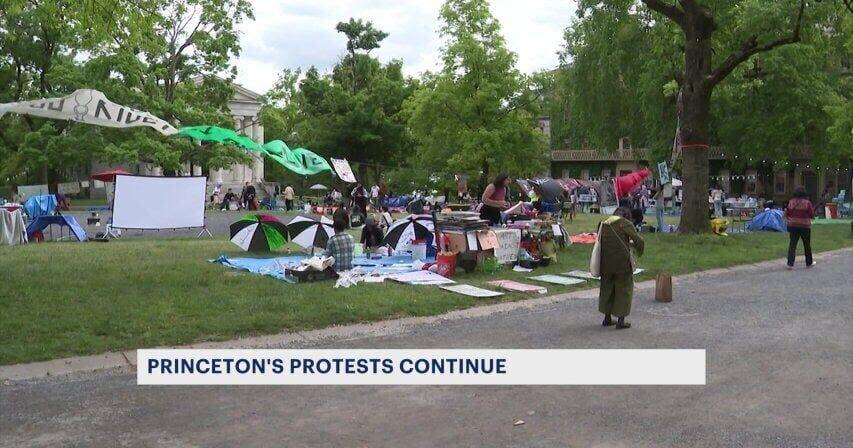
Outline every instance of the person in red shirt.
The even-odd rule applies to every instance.
[[[814,207],[809,199],[804,187],[800,186],[794,190],[792,198],[788,203],[784,213],[790,238],[787,260],[788,270],[792,269],[794,265],[797,245],[799,239],[802,239],[805,255],[806,265],[808,269],[814,265],[810,243],[811,225],[811,221],[814,216]]]

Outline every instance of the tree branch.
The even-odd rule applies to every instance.
[[[793,29],[790,35],[759,45],[757,41],[757,36],[753,35],[741,44],[740,48],[732,53],[715,69],[707,76],[707,82],[712,86],[717,84],[730,74],[737,66],[747,60],[752,56],[759,53],[768,51],[780,46],[798,42],[800,41],[800,34],[805,5],[805,0],[801,0]]]
[[[672,5],[660,0],[641,0],[645,5],[651,9],[665,16],[682,27],[684,26],[684,12],[674,5]]]

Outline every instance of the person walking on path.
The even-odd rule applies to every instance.
[[[788,203],[784,213],[790,238],[787,259],[787,263],[788,269],[792,269],[794,265],[798,240],[802,238],[805,257],[806,267],[810,269],[814,264],[812,256],[810,236],[811,236],[811,221],[815,214],[813,205],[809,199],[804,187],[800,186],[794,190],[791,200]]]
[[[603,326],[615,325],[611,316],[616,315],[618,320],[615,324],[617,329],[626,329],[632,326],[624,320],[630,313],[633,294],[633,272],[636,266],[632,249],[638,257],[642,255],[644,248],[644,241],[637,232],[631,221],[631,211],[624,207],[619,207],[613,215],[600,224],[599,242],[600,248],[600,278],[599,311],[604,314]]]
[[[290,212],[293,208],[293,203],[295,195],[295,191],[289,183],[284,190],[283,195],[285,199],[285,203],[286,211]]]

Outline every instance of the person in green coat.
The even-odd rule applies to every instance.
[[[615,324],[617,329],[625,329],[631,326],[624,318],[630,314],[633,292],[633,269],[631,258],[631,248],[635,251],[637,257],[642,255],[644,248],[644,241],[639,235],[631,221],[631,213],[626,207],[618,207],[613,216],[600,223],[600,280],[599,311],[605,315],[602,325],[607,326],[615,325],[611,316],[615,315],[619,319]]]

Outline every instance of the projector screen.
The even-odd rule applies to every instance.
[[[206,190],[206,177],[172,177],[116,175],[112,222],[113,228],[132,229],[166,229],[200,227],[204,227],[204,213]]]

